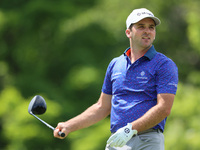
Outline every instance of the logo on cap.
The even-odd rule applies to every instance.
[[[146,14],[151,16],[155,16],[150,13],[146,12],[140,12],[142,13],[137,13],[137,16],[140,16]]]

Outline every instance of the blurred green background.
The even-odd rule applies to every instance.
[[[49,0],[1,0],[0,3],[0,150],[59,150],[63,149],[68,150],[103,150],[106,142],[110,134],[109,129],[109,117],[104,120],[89,128],[72,133],[64,140],[55,139],[51,130],[28,114],[28,106],[31,99],[36,95],[42,95],[45,99],[47,103],[47,110],[45,114],[40,117],[55,127],[58,122],[67,120],[77,115],[98,100],[107,66],[113,57],[120,56],[129,45],[129,41],[125,34],[125,22],[127,17],[133,9],[144,7],[151,10],[155,15],[161,19],[161,25],[157,27],[157,37],[154,44],[157,50],[163,53],[175,61],[179,69],[179,82],[178,89],[171,115],[168,118],[165,133],[165,144],[166,150],[200,150],[200,144],[200,69],[200,14],[200,0],[170,0],[166,1],[160,0],[141,0],[137,1],[129,0]]]

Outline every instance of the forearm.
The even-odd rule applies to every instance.
[[[77,116],[65,122],[65,124],[69,132],[71,132],[84,128],[88,127],[94,124],[108,116],[110,112],[110,110],[106,110],[104,107],[103,109],[99,103],[97,103],[93,105],[86,110],[84,112]]]
[[[107,144],[108,144],[112,147],[121,147],[125,145],[133,136],[134,135],[138,134],[137,133],[148,129],[151,128],[157,124],[162,120],[164,119],[166,114],[164,114],[164,110],[162,105],[158,104],[157,105],[153,107],[142,116],[142,117],[135,121],[131,123],[129,123],[125,126],[119,129],[108,139]],[[132,131],[131,129],[132,127]],[[127,132],[128,131],[130,132]]]
[[[65,122],[58,123],[58,124],[55,130],[54,131],[54,135],[55,137],[63,139],[64,138],[71,132],[84,128],[88,127],[94,124],[103,119],[110,114],[111,106],[111,101],[112,95],[109,95],[102,92],[98,101],[98,102],[91,106],[82,113],[79,115]],[[61,131],[65,133],[65,137],[60,137],[58,134],[59,131]]]
[[[157,105],[156,105],[150,109],[140,118],[132,122],[132,126],[134,130],[135,129],[139,132],[149,129],[155,126],[163,120],[170,114],[174,99],[174,95],[172,94],[159,94],[158,97],[158,101]]]
[[[140,118],[132,122],[132,126],[134,130],[135,129],[139,132],[149,129],[153,127],[159,123],[164,119],[165,119],[167,115],[163,112],[162,108],[159,107],[159,106],[155,106],[153,107],[148,111]]]

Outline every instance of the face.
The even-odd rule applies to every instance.
[[[129,38],[131,43],[130,43],[133,48],[142,49],[142,50],[147,49],[151,47],[153,42],[155,38],[156,33],[155,26],[155,22],[150,18],[146,18],[134,24],[131,28],[132,29],[127,29],[126,32],[127,37]]]

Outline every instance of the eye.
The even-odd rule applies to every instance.
[[[154,30],[156,28],[154,26],[150,26],[149,28],[150,30]]]
[[[144,26],[140,26],[137,28],[141,29],[144,29]]]

